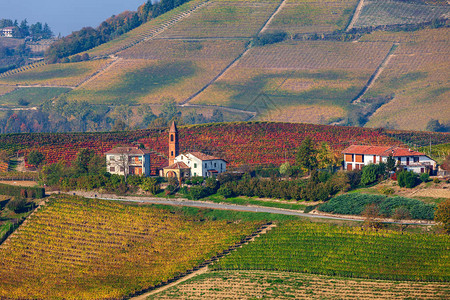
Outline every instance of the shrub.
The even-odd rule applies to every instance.
[[[18,198],[10,200],[6,206],[8,209],[17,213],[21,211],[25,208],[26,204],[26,200],[23,198]]]
[[[15,186],[4,184],[0,184],[0,194],[14,196],[18,198],[28,197],[31,198],[41,198],[45,197],[45,190],[44,188],[32,187],[23,187]]]
[[[226,186],[223,186],[219,188],[217,193],[225,198],[230,198],[232,195],[233,194],[231,189],[230,188]]]
[[[422,173],[421,175],[420,173],[419,179],[423,182],[428,182],[429,180],[429,174],[427,173]]]
[[[208,188],[200,186],[192,186],[189,193],[192,199],[197,200],[206,197],[210,195],[210,191]]]
[[[319,210],[325,212],[341,214],[360,215],[368,205],[377,205],[380,214],[385,217],[394,217],[398,208],[407,209],[413,220],[414,219],[419,219],[432,220],[434,216],[435,205],[431,204],[426,204],[418,200],[404,197],[387,197],[383,195],[373,195],[357,193],[345,194],[334,198],[323,204],[318,207]]]
[[[441,182],[440,181],[439,178],[434,178],[433,181],[433,183],[437,184]]]
[[[435,216],[435,221],[448,233],[450,233],[450,199],[448,199],[438,204],[438,207]]]
[[[149,177],[142,179],[142,183],[140,184],[140,188],[145,191],[147,191],[155,195],[156,194],[159,192],[160,188],[158,181],[154,178],[150,178]]]
[[[263,33],[256,38],[255,43],[258,46],[263,46],[268,44],[272,44],[284,41],[287,37],[287,32],[277,31],[275,32],[271,32]]]
[[[28,163],[33,165],[37,167],[43,162],[45,158],[43,154],[41,152],[33,150],[28,154],[27,159]]]
[[[412,188],[417,184],[418,175],[412,171],[401,171],[397,176],[399,186],[401,187]]]
[[[386,166],[383,162],[378,164],[370,164],[362,168],[361,184],[366,185],[370,184],[375,182],[380,178],[386,173]]]

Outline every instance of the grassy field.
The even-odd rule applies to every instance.
[[[199,275],[189,280],[167,290],[148,297],[147,299],[255,299],[394,299],[402,300],[410,298],[419,299],[445,299],[450,293],[449,284],[443,283],[405,282],[372,280],[353,279],[330,276],[271,271],[240,271],[214,271]]]
[[[212,266],[212,270],[263,270],[297,272],[349,277],[397,280],[426,281],[439,281],[446,282],[450,281],[450,264],[449,253],[450,237],[446,235],[429,235],[388,231],[363,230],[357,227],[344,227],[335,225],[300,222],[286,222],[275,228],[252,243],[238,250]]]
[[[4,95],[13,91],[18,87],[5,85],[0,85],[0,96]]]
[[[197,209],[156,208],[152,206],[138,206],[64,196],[52,200],[32,216],[30,220],[17,231],[10,240],[1,246],[0,277],[0,297],[11,299],[27,298],[80,299],[120,298],[142,289],[150,287],[189,269],[224,250],[252,232],[262,221],[243,220],[237,224],[221,218],[220,214],[213,220]]]
[[[229,63],[223,60],[209,61],[171,60],[122,60],[95,79],[68,94],[67,97],[70,100],[85,100],[92,103],[109,104],[135,104],[139,103],[156,104],[162,103],[166,98],[173,98],[177,101],[181,101],[198,91],[224,68]]]
[[[166,38],[175,38],[220,37],[250,37],[256,35],[274,11],[281,1],[277,0],[269,0],[259,1],[253,0],[249,1],[235,0],[213,0],[208,3],[208,5],[195,12],[188,18],[176,24],[172,27],[160,35]]]
[[[447,17],[450,12],[450,6],[436,5],[429,5],[414,3],[407,3],[400,1],[372,0],[365,2],[360,15],[354,26],[355,27],[362,27],[399,24],[419,23],[431,21],[435,19],[443,18]]]
[[[267,31],[284,31],[291,34],[312,33],[318,33],[327,32],[339,29],[344,29],[352,15],[354,9],[358,2],[355,0],[345,0],[341,1],[333,0],[329,1],[319,0],[288,0],[282,10],[277,14],[268,27]]]
[[[69,91],[69,88],[63,88],[41,87],[32,87],[30,88],[19,88],[7,94],[0,96],[0,105],[18,105],[18,101],[22,99],[30,103],[30,105],[39,105],[45,100],[51,99]]]
[[[398,34],[402,41],[388,65],[374,85],[365,96],[367,97],[394,94],[395,96],[393,100],[379,109],[371,118],[367,125],[371,127],[387,126],[395,128],[418,130],[424,130],[428,121],[432,119],[437,119],[444,124],[450,121],[450,104],[448,100],[450,96],[450,72],[447,64],[450,59],[450,51],[448,45],[449,28],[441,29],[422,31],[411,34]],[[410,111],[420,111],[421,117],[411,123]],[[382,39],[395,38],[393,35],[376,35],[365,39]]]
[[[76,86],[86,78],[107,63],[107,60],[94,60],[96,61],[91,61],[75,63],[57,64],[44,65],[39,67],[17,73],[0,79],[0,83],[24,85],[34,85],[39,84],[51,86]]]

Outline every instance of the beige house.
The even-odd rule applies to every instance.
[[[106,155],[106,161],[107,171],[112,174],[123,175],[137,175],[150,176],[150,152],[146,150],[140,149],[136,147],[117,147],[105,153]]]

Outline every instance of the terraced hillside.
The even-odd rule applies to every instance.
[[[362,43],[355,43],[319,41],[315,42],[289,42],[251,49],[244,57],[197,97],[191,102],[196,104],[221,105],[262,112],[258,119],[276,121],[284,120],[293,122],[306,121],[314,123],[327,123],[332,120],[344,117],[351,101],[361,90],[387,54],[393,43],[384,42]],[[311,115],[311,110],[318,112]]]
[[[381,107],[370,119],[367,125],[373,127],[390,125],[398,128],[411,129],[424,129],[429,119],[438,119],[442,123],[450,122],[450,70],[449,66],[450,56],[450,28],[441,28],[443,29],[427,30],[410,33],[388,34],[379,33],[366,37],[367,40],[382,40],[401,41],[390,62],[380,77],[368,93],[366,97],[382,96],[394,93],[394,99],[389,103]],[[421,117],[411,123],[411,113],[420,112]]]
[[[301,0],[286,0],[280,12],[276,15],[267,28],[267,32],[276,31],[285,31],[292,35],[310,33],[319,33],[328,32],[343,28],[347,25],[357,3],[357,0],[324,0],[320,1],[312,0],[305,1]]]
[[[400,129],[423,130],[432,118],[444,123],[449,122],[448,106],[449,34],[448,27],[407,32],[379,32],[357,34],[358,40],[346,41],[355,37],[352,30],[347,36],[343,31],[373,26],[400,24],[417,24],[448,17],[450,6],[445,1],[355,0],[270,0],[258,1],[228,0],[192,0],[103,45],[87,51],[93,61],[25,69],[0,77],[0,104],[13,106],[19,97],[32,99],[31,103],[36,104],[45,99],[59,97],[69,100],[82,100],[97,104],[117,105],[121,104],[150,105],[157,112],[161,103],[169,98],[174,98],[182,110],[193,108],[200,113],[210,113],[211,109],[221,109],[227,120],[259,120],[363,125],[372,127],[385,126]],[[255,37],[280,31],[286,33],[287,41],[270,45],[256,46]],[[53,92],[25,90],[14,91],[18,86],[38,85],[56,88]],[[418,122],[408,122],[408,112],[413,107],[420,107],[422,113],[416,116]],[[61,86],[73,88],[72,90],[57,90]],[[338,32],[330,39],[329,34],[334,31]]]
[[[449,18],[450,14],[450,5],[433,5],[412,1],[374,0],[364,0],[360,15],[354,26],[355,28],[385,25],[404,24],[410,24],[428,22],[437,19]]]
[[[42,299],[118,299],[156,285],[190,269],[202,262],[220,253],[254,231],[263,222],[259,221],[230,222],[225,219],[213,221],[209,218],[202,216],[202,212],[184,212],[178,209],[164,209],[147,206],[135,206],[97,200],[91,200],[64,196],[54,198],[30,217],[30,219],[0,247],[0,297],[11,299],[37,298]]]

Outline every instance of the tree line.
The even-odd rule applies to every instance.
[[[149,1],[139,7],[137,12],[126,11],[114,17],[114,15],[101,23],[97,28],[85,27],[80,30],[60,39],[51,45],[46,54],[46,60],[50,63],[60,62],[64,58],[90,49],[112,40],[150,20],[175,8],[190,0],[162,0],[156,4]]]
[[[53,37],[53,33],[50,27],[47,23],[42,24],[41,22],[37,22],[29,25],[27,19],[22,20],[19,25],[18,20],[4,19],[0,19],[0,28],[10,27],[14,28],[12,34],[14,38],[25,38],[29,37],[33,40],[48,39]]]
[[[146,105],[135,106],[125,105],[120,105],[112,107],[104,105],[98,105],[92,104],[86,101],[68,101],[63,98],[54,101],[50,99],[43,102],[36,110],[18,111],[14,111],[10,110],[5,112],[4,116],[0,118],[0,133],[20,133],[43,132],[83,132],[116,131],[132,130],[137,129],[166,127],[170,125],[173,120],[180,124],[198,124],[218,122],[224,122],[224,117],[220,110],[215,109],[209,118],[193,109],[183,114],[174,99],[164,99],[160,114],[154,114],[150,106]],[[19,99],[18,104],[25,107],[31,104],[26,99]]]

